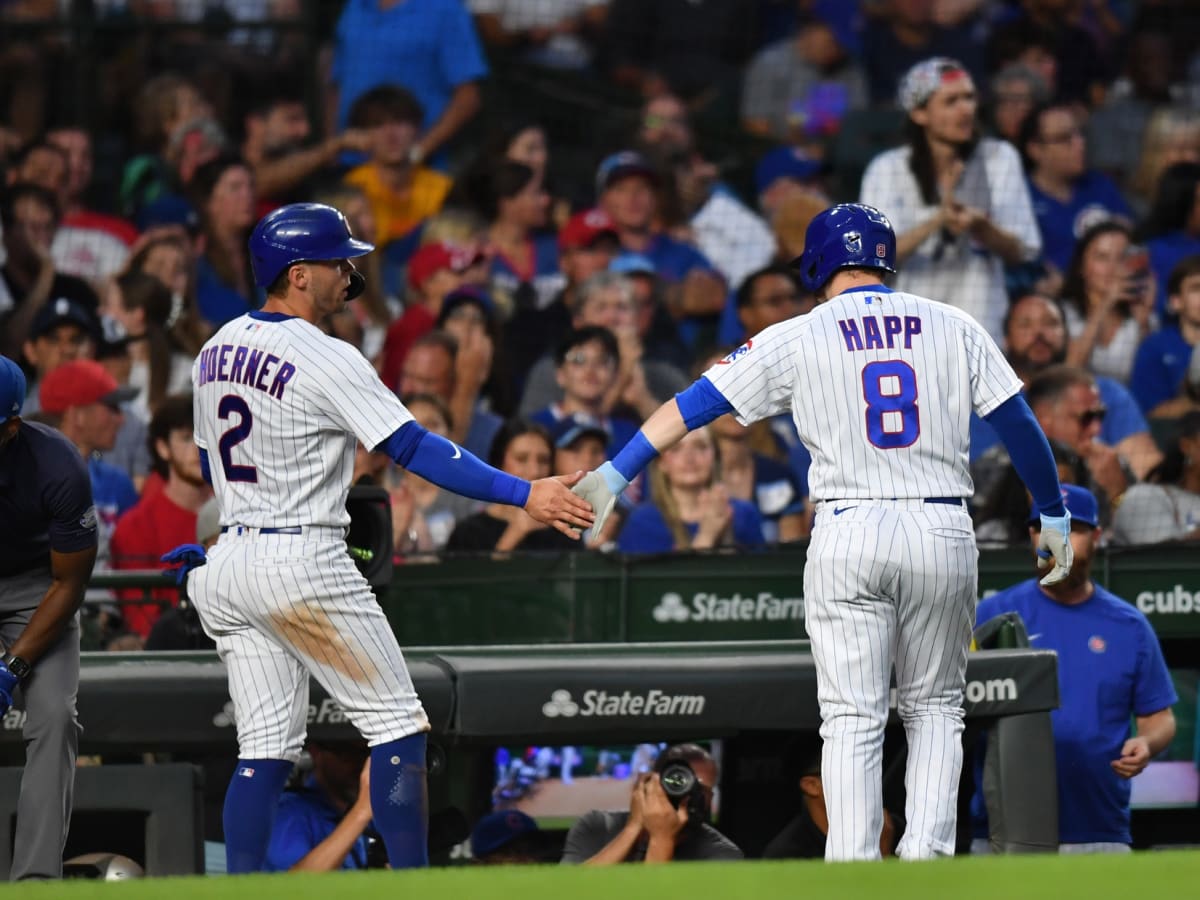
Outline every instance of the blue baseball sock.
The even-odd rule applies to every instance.
[[[223,819],[228,874],[237,874],[261,871],[264,866],[280,795],[293,766],[291,761],[277,759],[240,759],[225,796]]]
[[[426,775],[426,734],[419,733],[373,747],[371,751],[370,794],[374,825],[385,843],[391,867],[395,869],[428,866],[428,805]]]

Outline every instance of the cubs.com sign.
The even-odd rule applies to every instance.
[[[658,604],[651,613],[655,621],[662,624],[698,622],[721,622],[802,621],[804,617],[803,597],[777,597],[769,592],[764,591],[754,595],[743,596],[739,592],[727,597],[707,592],[697,592],[688,603],[680,594],[672,592],[663,594]]]
[[[699,716],[704,712],[706,698],[702,695],[668,693],[659,689],[650,689],[644,692],[625,691],[611,694],[603,690],[593,689],[585,690],[578,703],[567,689],[559,689],[552,692],[549,700],[542,705],[542,713],[545,718],[668,716],[682,717]]]
[[[1185,589],[1183,585],[1177,583],[1171,591],[1143,591],[1136,596],[1135,603],[1138,609],[1145,614],[1150,615],[1183,614],[1200,613],[1200,591],[1192,592]]]

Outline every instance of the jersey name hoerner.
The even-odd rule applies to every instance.
[[[906,293],[863,290],[840,294],[806,314],[769,327],[704,373],[730,402],[742,423],[791,410],[800,437],[811,452],[810,493],[813,500],[970,497],[974,490],[968,466],[970,412],[985,416],[1021,390],[1021,382],[991,337],[971,316],[945,304]]]
[[[327,335],[300,318],[259,319],[246,314],[225,324],[204,346],[192,368],[196,443],[207,452],[222,524],[261,527],[324,526],[345,527],[351,522],[345,506],[352,475],[357,439],[373,449],[413,417],[394,394],[385,387],[368,361],[350,344]]]

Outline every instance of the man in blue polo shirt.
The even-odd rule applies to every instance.
[[[368,829],[372,821],[369,785],[368,748],[364,745],[329,745],[309,740],[307,749],[312,761],[312,770],[297,789],[286,792],[281,796],[271,834],[265,871],[324,871],[364,869],[368,867]]]
[[[1086,169],[1087,150],[1085,134],[1073,107],[1060,101],[1035,107],[1024,120],[1019,138],[1020,148],[1026,163],[1028,183],[1033,209],[1042,238],[1044,258],[1063,273],[1069,266],[1077,241],[1089,227],[1107,219],[1118,218],[1132,221],[1132,211],[1114,183],[1104,174]]]
[[[1172,271],[1167,286],[1169,311],[1176,317],[1176,321],[1147,336],[1138,349],[1130,383],[1134,394],[1146,415],[1154,415],[1157,407],[1177,397],[1180,393],[1196,346],[1200,346],[1200,254],[1184,258]]]
[[[1043,587],[1035,577],[983,600],[977,608],[977,624],[1009,611],[1020,614],[1035,648],[1057,651],[1061,706],[1051,714],[1055,741],[1059,815],[1060,852],[1128,852],[1130,845],[1130,779],[1143,771],[1151,758],[1165,749],[1174,737],[1176,726],[1171,706],[1178,701],[1155,634],[1144,615],[1134,606],[1092,582],[1089,570],[1100,539],[1097,499],[1083,487],[1063,485],[1063,498],[1071,517],[1071,541],[1075,556],[1070,576],[1052,587]],[[1037,515],[1029,520],[1035,548],[1040,533]],[[1131,734],[1130,717],[1137,725]]]
[[[4,727],[22,726],[26,757],[17,809],[17,822],[10,874],[11,880],[59,878],[62,874],[62,859],[70,816],[80,728],[75,707],[79,676],[79,627],[76,617],[96,556],[97,538],[96,515],[87,468],[75,447],[53,428],[19,419],[27,384],[18,364],[0,356],[0,646],[0,718],[14,717]],[[11,709],[15,696],[23,699],[24,713]]]

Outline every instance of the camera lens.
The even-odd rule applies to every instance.
[[[691,790],[696,781],[695,775],[689,767],[682,764],[676,763],[666,767],[661,774],[660,779],[665,793],[672,798],[680,798],[686,796]]]

